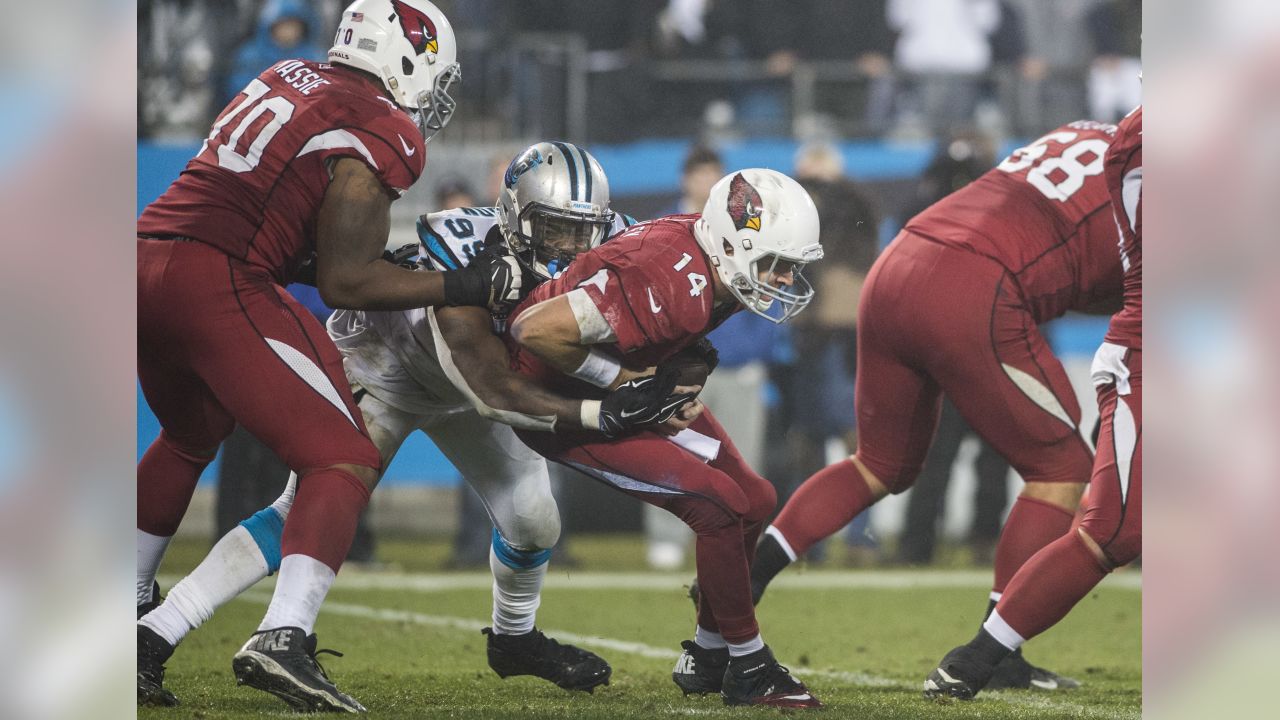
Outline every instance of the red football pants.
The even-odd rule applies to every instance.
[[[302,476],[313,470],[341,464],[379,468],[379,455],[368,435],[343,373],[340,355],[318,321],[262,269],[243,263],[199,242],[138,239],[138,369],[141,388],[163,431],[139,467],[138,487],[139,529],[176,527],[194,488],[195,478],[238,421]]]
[[[1088,482],[1094,456],[1079,432],[1080,408],[1064,370],[1040,332],[1012,277],[1002,265],[984,256],[944,246],[904,231],[874,265],[862,290],[859,314],[856,379],[858,456],[892,493],[904,492],[915,482],[935,433],[944,391],[973,429],[1007,459],[1027,482]]]
[[[718,456],[709,464],[657,433],[647,432],[608,441],[597,435],[554,435],[549,433],[519,432],[521,439],[544,457],[574,468],[625,493],[662,508],[680,517],[696,534],[697,577],[702,596],[699,605],[699,626],[721,633],[728,642],[743,643],[759,634],[751,598],[749,567],[759,533],[777,502],[774,487],[749,467],[711,412],[705,410],[690,428],[722,442]]]

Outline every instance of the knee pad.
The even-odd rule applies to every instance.
[[[491,542],[494,554],[502,564],[515,570],[528,570],[548,562],[552,552],[550,548],[535,550],[523,549],[514,545],[506,540],[495,527],[492,531]]]

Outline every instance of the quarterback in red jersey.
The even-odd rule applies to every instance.
[[[860,296],[856,373],[857,453],[807,478],[766,532],[753,566],[753,588],[757,601],[776,573],[887,494],[910,489],[919,474],[938,423],[942,394],[946,393],[971,427],[1009,461],[1027,483],[1010,513],[996,549],[991,608],[1019,567],[1034,553],[1069,530],[1094,457],[1080,430],[1081,411],[1065,371],[1036,326],[1072,311],[1119,306],[1121,269],[1114,251],[1114,229],[1103,172],[1103,160],[1116,126],[1080,120],[1059,128],[1015,152],[995,168],[912,218],[871,269]],[[1019,654],[1008,658],[995,682],[1003,687],[1052,689],[1075,683],[1029,664]]]
[[[605,389],[630,382],[656,365],[659,376],[675,370],[665,365],[742,307],[781,323],[803,309],[814,295],[800,272],[803,266],[822,257],[817,212],[809,196],[794,180],[771,170],[749,169],[731,174],[716,183],[701,215],[678,215],[632,226],[596,250],[579,256],[563,275],[540,286],[515,310],[507,335],[514,368],[571,397],[601,398]],[[566,436],[523,432],[520,437],[538,453],[679,516],[696,532],[696,562],[701,592],[697,628],[672,677],[685,692],[720,692],[726,703],[815,708],[821,703],[776,660],[761,638],[750,595],[749,564],[760,530],[777,502],[773,487],[747,465],[711,413],[703,411],[686,430],[672,436],[651,430],[612,441],[587,433]],[[597,402],[587,402],[582,412],[594,414]]]
[[[391,201],[416,181],[424,166],[427,139],[446,124],[455,106],[447,91],[458,75],[456,40],[446,18],[426,0],[358,0],[345,11],[328,64],[286,59],[261,73],[223,110],[198,154],[163,196],[146,208],[137,222],[139,384],[163,429],[137,467],[137,585],[139,617],[156,602],[155,571],[186,510],[198,477],[236,423],[241,423],[300,474],[294,509],[283,529],[280,579],[262,625],[233,661],[240,682],[273,693],[300,709],[363,710],[359,703],[337,690],[315,663],[312,628],[321,603],[348,550],[358,517],[379,474],[380,460],[345,380],[339,353],[319,323],[283,289],[303,262],[316,254],[317,286],[328,305],[341,308],[402,309],[443,304],[489,304],[492,292],[505,301],[520,275],[513,263],[497,259],[454,273],[411,272],[380,260],[389,231]],[[176,703],[161,684],[165,655],[142,650],[163,646],[139,624],[139,702]]]
[[[989,685],[995,667],[1028,640],[1056,624],[1112,570],[1137,558],[1141,551],[1142,490],[1141,485],[1142,371],[1141,302],[1142,111],[1141,106],[1123,119],[1105,158],[1104,174],[1119,240],[1118,258],[1123,267],[1123,308],[1113,316],[1103,344],[1095,355],[1091,373],[1098,392],[1101,428],[1084,516],[1080,526],[1039,551],[1015,574],[993,612],[972,641],[949,652],[925,681],[925,696],[951,696],[967,700]]]

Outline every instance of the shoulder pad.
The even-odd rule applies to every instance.
[[[453,270],[466,266],[483,247],[486,236],[497,222],[497,208],[459,208],[432,213],[420,217],[417,224],[418,235],[422,246],[422,255],[428,262],[428,266],[437,270]]]

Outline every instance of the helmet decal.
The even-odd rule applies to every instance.
[[[506,188],[512,188],[519,177],[543,162],[542,155],[536,147],[531,147],[525,152],[515,158],[508,167],[504,177],[504,184]]]
[[[738,173],[732,178],[728,194],[726,210],[732,219],[736,230],[747,228],[758,231],[761,227],[762,199],[759,193],[745,178],[742,174]]]
[[[438,52],[437,30],[434,24],[428,16],[420,10],[407,5],[399,0],[390,0],[397,15],[405,37],[409,40],[416,53],[421,54],[428,51],[434,54]]]

